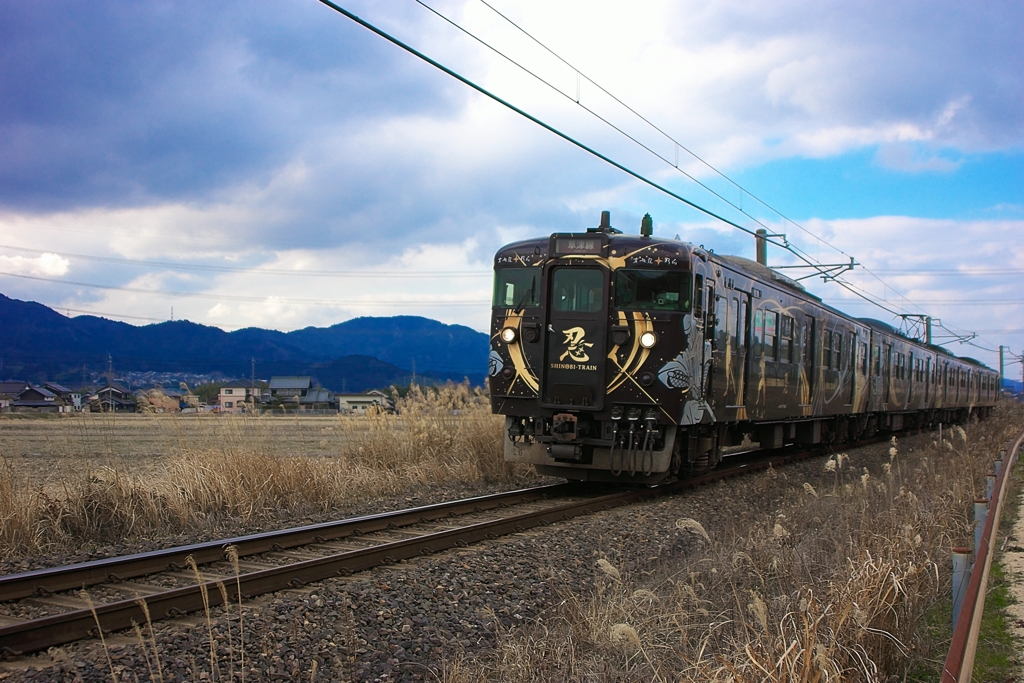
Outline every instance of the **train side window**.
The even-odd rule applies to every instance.
[[[823,348],[823,364],[825,368],[832,369],[833,347],[832,332],[828,330],[824,331]]]
[[[861,374],[867,375],[868,371],[868,346],[866,342],[861,342],[859,352],[859,357],[861,368]]]
[[[778,328],[778,313],[771,311],[766,311],[764,318],[764,346],[766,359],[777,360],[778,358],[776,343]]]
[[[881,373],[881,356],[880,347],[877,345],[873,347],[873,357],[874,361],[873,366],[874,366],[873,371],[874,376],[879,376]]]
[[[793,362],[792,352],[793,346],[793,320],[790,316],[781,316],[779,335],[779,359],[783,362]]]
[[[834,368],[841,371],[843,367],[842,364],[843,333],[837,331],[834,335],[833,347],[834,355]]]

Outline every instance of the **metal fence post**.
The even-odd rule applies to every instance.
[[[996,482],[996,474],[989,473],[986,477],[986,500],[992,500],[994,494]]]
[[[971,552],[969,548],[953,548],[953,566],[952,587],[953,607],[952,620],[955,629],[960,614],[970,575],[970,558]]]
[[[981,541],[988,514],[988,500],[975,500],[974,505],[974,556],[979,557]]]

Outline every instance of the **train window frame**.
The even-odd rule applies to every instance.
[[[825,330],[823,337],[823,347],[822,351],[823,357],[823,364],[826,369],[832,369],[833,351],[833,341],[832,332],[829,330]]]
[[[748,331],[747,327],[748,299],[744,296],[740,301],[737,313],[737,347],[746,348],[747,342],[747,335]]]
[[[686,313],[690,312],[694,293],[690,290],[691,280],[688,272],[679,270],[619,268],[615,272],[613,306],[620,310],[659,311]],[[639,298],[638,290],[641,283],[651,292],[660,292],[665,296],[660,299],[656,296],[651,300]],[[633,295],[632,301],[627,300],[627,296],[631,291]],[[671,279],[676,279],[675,284],[667,281]],[[665,286],[656,286],[659,281]],[[668,295],[675,294],[675,299]]]
[[[560,313],[567,313],[574,314],[599,312],[605,308],[605,289],[606,285],[604,271],[597,267],[580,267],[571,266],[555,268],[551,275],[549,302],[551,310]],[[556,299],[559,293],[560,279],[565,277],[573,277],[576,281],[573,286],[574,294],[571,307],[564,307],[559,305],[564,299]],[[586,308],[579,308],[577,302],[579,293],[586,289]],[[589,277],[596,274],[599,287],[589,286],[595,283],[582,283],[582,277]],[[601,293],[592,301],[595,289]],[[582,284],[582,289],[578,286]]]
[[[774,311],[765,311],[764,320],[764,333],[763,337],[764,341],[765,355],[766,359],[774,361],[778,360],[778,334],[779,330],[778,319],[779,314]]]
[[[752,329],[753,339],[752,341],[754,353],[763,354],[763,339],[764,317],[764,309],[755,309],[753,313]]]
[[[861,342],[859,346],[861,374],[867,376],[869,368],[868,349],[868,342]]]
[[[779,361],[789,363],[793,362],[793,341],[794,319],[784,314],[780,316],[779,335]]]
[[[738,307],[739,309],[738,297],[729,297],[727,300],[726,325],[726,337],[730,347],[732,356],[738,354],[738,345],[739,343],[737,331],[738,327]]]
[[[834,364],[835,369],[841,371],[843,368],[843,352],[844,334],[841,332],[834,332],[833,343],[833,350],[835,363]]]
[[[514,308],[518,310],[540,307],[540,287],[541,271],[536,268],[495,268],[494,288],[492,295],[492,308]],[[525,284],[526,279],[531,276],[533,281],[529,289],[525,291],[521,297],[516,290],[517,284]],[[513,273],[524,276],[521,283],[512,282],[504,277]],[[509,284],[513,285],[511,296],[511,303],[502,303],[510,300],[507,293]],[[528,301],[517,300],[532,292],[532,298]],[[499,294],[504,287],[507,296],[499,299]]]
[[[694,284],[692,289],[693,305],[693,311],[694,319],[698,321],[703,319],[705,310],[704,291],[704,277],[700,274],[694,274]]]

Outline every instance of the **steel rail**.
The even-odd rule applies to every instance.
[[[185,567],[187,557],[192,556],[197,564],[207,564],[225,559],[225,548],[235,546],[240,557],[338,539],[402,526],[551,497],[560,497],[579,490],[579,484],[555,484],[487,495],[402,510],[250,535],[80,563],[72,565],[36,570],[0,577],[0,602],[8,601],[137,577],[168,570],[175,571]]]
[[[959,617],[954,627],[953,635],[943,668],[941,679],[942,683],[969,683],[972,678],[974,661],[979,638],[990,569],[995,553],[995,541],[1006,493],[1009,487],[1010,473],[1024,442],[1024,429],[1007,444],[1003,462],[994,491],[995,501],[989,501],[989,510],[976,557]]]
[[[240,587],[243,598],[300,586],[313,582],[460,546],[503,535],[664,494],[663,490],[653,488],[627,490],[561,505],[539,511],[528,512],[416,537],[244,574],[219,581],[209,581],[144,597],[152,619],[166,618],[222,604],[220,584],[224,585],[230,601],[237,601]],[[106,632],[131,628],[133,623],[146,623],[146,616],[139,598],[98,605],[93,609],[78,610],[0,628],[0,649],[14,655],[40,650],[95,635],[97,624]]]
[[[230,602],[238,602],[239,589],[243,599],[348,574],[509,534],[595,512],[655,498],[708,483],[768,469],[773,466],[821,455],[820,450],[784,453],[773,451],[769,456],[653,487],[629,489],[489,521],[313,559],[156,593],[140,598],[124,600],[27,621],[0,628],[0,653],[17,656],[97,635],[97,626],[105,633],[130,628],[147,620],[161,620],[222,605],[222,584]],[[369,529],[370,522],[380,531],[394,525],[397,515],[418,515],[431,522],[425,511],[438,513],[436,518],[448,517],[454,504],[470,512],[481,508],[479,502],[494,503],[489,509],[500,507],[499,500],[518,495],[539,501],[561,490],[560,495],[583,493],[586,488],[570,483],[474,498],[405,511],[368,516],[345,522],[361,523],[360,532]],[[224,549],[238,538],[159,551],[166,557],[187,557],[187,548],[199,548],[212,553],[207,563],[224,560]],[[337,522],[285,531],[301,531],[308,537],[307,544],[327,540],[311,530],[345,523]],[[242,538],[265,546],[271,533]],[[282,547],[271,543],[264,551]],[[103,560],[91,564],[111,564]],[[154,571],[166,570],[165,564]]]

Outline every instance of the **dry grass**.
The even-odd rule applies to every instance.
[[[438,390],[415,390],[399,402],[397,415],[319,417],[221,416],[84,416],[52,420],[0,420],[0,557],[13,558],[73,549],[87,543],[106,542],[159,533],[167,535],[229,519],[250,522],[269,521],[287,514],[307,514],[423,486],[452,482],[516,482],[527,476],[529,470],[502,462],[502,418],[491,415],[485,395],[465,385],[449,385]]]
[[[948,441],[904,454],[894,442],[888,460],[872,471],[844,456],[827,460],[816,482],[792,482],[773,472],[762,475],[758,486],[787,491],[779,508],[742,527],[715,527],[714,520],[677,520],[677,533],[689,535],[695,548],[680,564],[659,567],[652,575],[634,577],[602,560],[595,568],[595,587],[589,597],[570,593],[558,613],[538,625],[502,635],[500,648],[489,661],[455,659],[441,676],[450,683],[481,680],[507,681],[873,681],[904,673],[917,659],[943,657],[948,643],[928,643],[921,635],[922,619],[937,601],[948,600],[951,547],[971,544],[972,530],[968,514],[997,452],[1024,421],[1021,406],[1002,406],[996,418],[963,430],[944,431]]]

